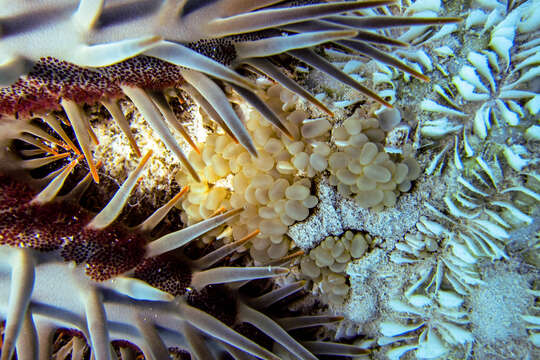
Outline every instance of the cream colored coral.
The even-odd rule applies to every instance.
[[[256,111],[244,105],[243,109],[247,127],[251,134],[259,155],[257,158],[253,157],[240,145],[236,143],[227,135],[216,133],[209,135],[204,144],[200,144],[201,154],[192,151],[188,157],[199,173],[203,175],[201,183],[192,184],[192,192],[181,202],[186,214],[185,220],[189,223],[197,222],[209,216],[221,208],[245,208],[237,220],[229,224],[233,227],[232,236],[237,239],[258,228],[261,233],[251,242],[250,253],[256,262],[262,263],[285,256],[291,247],[290,241],[286,234],[289,225],[307,218],[310,208],[317,206],[318,200],[311,192],[311,180],[299,177],[308,165],[295,160],[307,145],[302,141],[292,141],[278,131]],[[299,125],[307,116],[303,111],[294,110],[293,104],[297,102],[296,96],[278,86],[270,86],[266,92],[267,102],[286,122],[290,132],[299,138]],[[186,183],[190,179],[184,174],[180,174],[177,179],[179,183]]]
[[[349,287],[345,273],[345,269],[350,261],[362,257],[367,250],[372,237],[359,233],[354,233],[350,231],[346,231],[341,237],[334,236],[330,236],[326,238],[315,248],[307,255],[302,258],[300,264],[302,274],[312,280],[329,302],[340,304],[346,299],[349,291]]]
[[[331,175],[330,180],[331,184],[337,186],[339,192],[345,196],[353,196],[357,202],[359,206],[367,208],[381,206],[393,206],[400,192],[405,192],[410,189],[412,180],[416,179],[420,173],[420,167],[412,157],[408,157],[400,162],[395,162],[384,150],[383,144],[386,134],[379,126],[379,120],[372,118],[361,118],[359,112],[355,112],[352,116],[345,120],[341,127],[335,127],[332,132],[332,137],[339,151],[332,153],[328,160],[329,168]]]
[[[328,170],[334,183],[343,195],[354,194],[360,205],[365,207],[393,206],[400,191],[407,191],[418,172],[416,162],[411,158],[397,164],[383,150],[383,144],[386,134],[379,126],[379,120],[372,118],[362,118],[357,112],[337,128],[328,118],[310,118],[305,111],[297,109],[298,96],[277,85],[271,85],[260,96],[283,120],[294,139],[288,137],[276,129],[256,111],[244,103],[240,103],[240,110],[258,152],[258,158],[254,157],[227,135],[219,130],[209,135],[204,143],[198,145],[202,153],[190,152],[188,158],[201,176],[201,183],[192,183],[187,174],[179,173],[176,180],[181,184],[192,184],[191,191],[181,204],[185,212],[184,219],[187,223],[194,223],[210,216],[221,208],[245,208],[237,220],[231,223],[233,239],[238,239],[259,228],[260,233],[251,243],[249,251],[256,263],[263,263],[285,256],[293,245],[286,234],[289,226],[308,217],[311,209],[318,205],[318,198],[311,193],[312,184],[310,179]],[[331,266],[338,273],[342,271],[349,258],[342,257],[341,266],[336,263]]]

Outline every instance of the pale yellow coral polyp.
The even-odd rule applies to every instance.
[[[359,162],[362,165],[366,165],[372,162],[375,157],[378,153],[378,149],[376,145],[373,143],[369,142],[363,145],[360,155]]]
[[[419,175],[417,162],[412,158],[407,158],[402,162],[396,164],[384,150],[381,142],[385,137],[385,133],[379,127],[379,122],[372,118],[362,118],[356,113],[344,121],[343,126],[334,128],[332,134],[334,140],[340,151],[332,153],[328,159],[328,168],[333,176],[330,177],[330,183],[337,186],[339,192],[344,196],[353,196],[360,207],[368,208],[382,206],[393,206],[400,191],[408,191],[411,186],[410,181],[415,179]]]
[[[189,224],[210,216],[221,207],[245,208],[244,212],[231,224],[233,237],[237,240],[255,229],[260,229],[260,233],[253,241],[250,252],[255,261],[261,263],[285,256],[291,247],[290,240],[286,235],[289,226],[308,217],[311,209],[318,205],[318,198],[311,194],[311,178],[325,171],[330,171],[330,183],[337,186],[339,192],[347,196],[352,195],[361,207],[393,206],[401,189],[409,188],[412,175],[407,162],[395,163],[383,150],[384,131],[379,128],[379,120],[372,118],[364,118],[355,113],[340,126],[335,126],[326,118],[309,119],[305,111],[295,110],[297,97],[277,85],[273,85],[262,95],[263,99],[280,116],[295,139],[291,140],[275,129],[257,112],[245,104],[241,106],[246,124],[250,132],[259,155],[256,159],[224,133],[211,133],[204,144],[200,144],[201,154],[190,152],[189,159],[202,176],[202,183],[193,185],[192,191],[182,203]],[[348,250],[326,259],[322,253],[317,261],[321,265],[326,263],[331,271],[341,272],[351,256]],[[191,179],[179,173],[178,183],[188,184]],[[406,159],[411,163],[415,159]]]
[[[285,194],[288,200],[302,200],[306,199],[309,195],[310,194],[310,190],[306,187],[300,184],[293,184],[286,189]]]
[[[340,237],[330,236],[325,238],[322,242],[307,255],[302,257],[300,264],[301,273],[308,278],[313,280],[315,285],[320,289],[324,297],[333,304],[340,304],[344,301],[348,294],[349,286],[346,282],[345,269],[351,259],[357,259],[363,256],[368,248],[368,241],[372,241],[369,236],[358,233],[354,234],[352,231],[347,231]]]

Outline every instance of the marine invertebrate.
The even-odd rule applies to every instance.
[[[330,171],[333,175],[330,179],[330,183],[338,186],[338,191],[345,196],[353,194],[358,205],[364,208],[380,206],[394,206],[398,193],[408,191],[411,186],[411,181],[417,178],[420,170],[412,155],[404,154],[403,161],[397,163],[391,160],[389,154],[383,149],[382,142],[386,136],[385,131],[379,128],[379,120],[372,118],[362,119],[358,114],[354,114],[343,122],[343,126],[334,128],[332,134],[338,147],[342,150],[331,154],[328,160]]]
[[[34,12],[44,16],[39,23],[27,22],[28,3],[22,2],[5,7],[5,37],[0,46],[6,58],[0,75],[6,86],[2,91],[2,126],[11,130],[2,140],[21,139],[42,149],[25,149],[24,154],[38,157],[21,161],[2,153],[2,159],[10,158],[5,167],[38,166],[67,155],[57,155],[41,158],[41,154],[55,154],[43,141],[65,145],[38,127],[20,122],[39,117],[60,135],[71,150],[77,151],[73,141],[62,135],[57,118],[48,111],[62,108],[66,113],[94,179],[98,181],[98,172],[91,150],[92,130],[85,113],[81,108],[82,103],[102,102],[129,137],[129,130],[115,102],[123,93],[130,98],[172,153],[182,161],[194,179],[201,177],[168,130],[169,125],[185,133],[176,122],[163,91],[168,86],[183,86],[224,129],[253,155],[257,153],[252,138],[230,105],[222,90],[208,76],[218,79],[218,84],[229,84],[286,135],[292,135],[290,131],[249,88],[253,85],[232,68],[245,71],[240,65],[247,65],[265,73],[296,93],[307,98],[329,114],[325,106],[285,77],[275,65],[257,58],[286,52],[381,102],[385,101],[311,51],[297,49],[331,41],[338,45],[395,65],[421,78],[419,73],[365,43],[370,41],[402,45],[386,37],[356,28],[444,23],[455,19],[396,18],[388,17],[378,26],[376,18],[359,19],[336,15],[349,10],[380,5],[387,2],[287,3],[280,1],[267,1],[245,4],[234,1],[203,2],[189,1],[166,1],[162,3],[141,0],[116,2],[90,1],[42,2]],[[306,209],[315,205],[313,198],[306,194],[304,183],[290,184],[287,215],[294,221],[305,217]],[[301,150],[291,141],[291,153],[298,155],[295,166],[323,170],[326,147],[321,143],[309,156],[309,167]],[[51,200],[76,161],[57,174],[38,202]],[[307,135],[317,136],[327,130],[329,121],[318,119],[304,125]],[[67,40],[50,49],[46,49],[47,39],[60,29],[69,35]],[[99,356],[106,356],[105,341],[90,337]],[[8,345],[12,343],[17,322],[8,319]],[[5,250],[7,259],[31,250]],[[280,248],[272,251],[276,259],[287,247],[280,244]],[[146,337],[155,338],[151,327],[142,329]],[[319,344],[308,344],[317,350],[330,351]],[[217,190],[210,203],[222,200]],[[158,346],[148,351],[163,354],[163,349]],[[134,152],[138,152],[137,144],[130,138]],[[129,262],[119,273],[135,265]],[[28,72],[27,65],[38,61]],[[206,22],[197,23],[199,18],[207,18]],[[64,276],[67,269],[63,267],[59,272]],[[344,352],[357,350],[340,347]],[[103,306],[97,300],[92,306]],[[216,168],[223,164],[212,161]],[[136,181],[132,177],[129,182],[132,186]],[[180,305],[185,312],[193,311]],[[257,195],[264,200],[264,192]],[[249,350],[256,355],[258,350]]]
[[[293,245],[287,235],[288,227],[296,222],[304,221],[317,205],[319,200],[312,192],[312,181],[328,171],[332,174],[351,159],[351,168],[355,154],[359,152],[364,144],[368,143],[379,151],[383,146],[380,139],[386,133],[378,127],[379,121],[375,118],[363,119],[357,112],[350,117],[347,124],[356,124],[356,142],[351,145],[347,134],[342,140],[332,138],[326,131],[332,124],[332,119],[318,117],[310,119],[309,114],[298,105],[288,105],[296,102],[297,96],[277,84],[272,84],[259,94],[279,116],[288,119],[288,127],[297,140],[292,140],[275,130],[265,122],[261,115],[251,107],[244,105],[238,106],[244,116],[248,130],[253,136],[255,146],[260,156],[253,159],[240,145],[235,143],[225,134],[216,133],[209,135],[204,143],[197,143],[202,153],[191,152],[189,158],[201,176],[201,183],[193,183],[187,174],[179,172],[176,177],[177,183],[190,184],[192,191],[182,202],[182,207],[185,211],[184,219],[189,223],[199,221],[221,206],[245,207],[245,211],[236,219],[230,223],[232,238],[239,239],[257,227],[262,231],[253,241],[249,251],[255,262],[261,263],[284,256]],[[379,179],[379,188],[386,186],[386,192],[396,197],[399,192],[397,185],[417,176],[418,168],[413,157],[407,157],[405,161],[399,162],[400,155],[386,156],[380,154],[377,160],[389,168],[392,179]],[[354,168],[355,174],[350,174],[354,179],[363,177],[363,168],[371,164],[367,163]],[[340,192],[350,189],[349,185],[342,184],[337,177],[332,176]],[[384,206],[393,206],[393,202],[370,204],[364,201],[365,207]],[[373,182],[359,189],[368,190],[377,185]],[[336,154],[341,158],[340,165],[333,162]],[[396,184],[396,166],[400,171],[400,178]],[[355,180],[354,190],[360,192]],[[335,126],[335,129],[343,130],[343,126]],[[373,137],[372,143],[366,134]],[[409,184],[401,190],[408,190]],[[341,171],[348,171],[346,166]],[[364,129],[359,131],[363,123]],[[363,198],[359,195],[358,202]]]
[[[488,261],[500,266],[521,262],[519,252],[536,253],[534,236],[538,213],[536,186],[538,156],[534,138],[524,134],[533,130],[539,112],[535,108],[537,94],[533,80],[538,69],[533,59],[535,42],[530,38],[533,1],[505,9],[502,4],[493,3],[483,31],[490,32],[490,43],[475,42],[473,33],[465,33],[464,41],[468,44],[462,54],[453,46],[435,47],[434,51],[444,60],[438,67],[443,76],[449,76],[446,86],[436,85],[434,89],[441,101],[424,100],[419,106],[426,112],[445,117],[420,122],[421,145],[435,148],[424,170],[427,175],[444,174],[445,190],[436,199],[425,201],[426,214],[391,254],[392,261],[405,267],[411,267],[419,279],[404,291],[407,300],[419,292],[426,302],[412,307],[410,300],[407,304],[390,299],[387,304],[398,315],[412,320],[422,316],[431,328],[431,340],[435,341],[428,354],[430,335],[427,330],[420,336],[403,336],[401,346],[392,345],[387,355],[398,358],[410,350],[417,349],[416,358],[441,356],[446,346],[450,352],[469,352],[478,359],[487,356],[483,349],[488,347],[490,356],[508,356],[519,348],[519,356],[534,356],[536,350],[526,343],[524,329],[535,319],[536,309],[519,318],[518,312],[526,312],[532,301],[526,293],[527,283],[516,297],[515,310],[493,308],[493,293],[502,301],[507,286],[525,278],[511,271],[504,275],[500,272],[493,281]],[[505,336],[507,343],[504,347],[485,334],[494,335],[498,332],[486,331],[490,319],[485,310],[491,307],[489,314],[497,313],[498,319],[515,317],[513,330],[521,329],[520,335]],[[440,293],[446,296],[450,293],[462,307],[460,311],[438,308],[445,320],[429,304],[436,302]],[[380,325],[381,333],[415,332],[414,326],[407,328],[383,320]],[[479,4],[480,9],[469,12],[467,26],[478,26],[474,19],[484,17],[485,5]],[[523,265],[531,274],[534,279],[537,269]],[[440,325],[439,321],[450,321],[450,329]],[[455,69],[459,74],[452,77],[449,69]],[[386,344],[392,340],[382,338],[378,342]],[[514,35],[522,40],[514,46]],[[501,326],[501,332],[510,330]],[[456,345],[460,342],[468,347]]]
[[[348,280],[344,270],[349,262],[362,256],[366,251],[371,241],[371,238],[360,233],[354,233],[350,231],[346,231],[341,237],[328,236],[318,246],[311,250],[309,254],[302,257],[300,263],[302,274],[314,281],[313,288],[319,288],[324,297],[328,299],[329,302],[340,305],[348,295],[349,289]]]
[[[475,267],[476,259],[468,258],[462,244],[454,241],[454,234],[433,221],[423,218],[417,225],[419,232],[405,235],[405,241],[396,245],[396,249],[391,255],[392,261],[399,264],[411,264],[418,278],[404,290],[404,299],[389,299],[388,304],[389,309],[397,314],[398,318],[406,319],[406,323],[394,320],[386,320],[380,323],[382,336],[389,337],[378,339],[380,345],[391,345],[392,349],[387,353],[390,358],[399,358],[407,352],[415,349],[416,358],[445,356],[448,352],[460,354],[466,353],[474,339],[467,327],[470,322],[464,297],[470,294],[472,287],[482,283],[480,276]]]
[[[230,224],[232,237],[238,239],[258,227],[261,231],[248,251],[258,264],[283,256],[294,245],[286,234],[290,225],[304,221],[315,209],[319,201],[313,193],[313,181],[330,173],[330,181],[345,197],[355,192],[356,204],[366,208],[392,207],[399,194],[410,189],[412,179],[418,176],[419,168],[411,153],[389,155],[382,151],[384,138],[388,132],[379,127],[380,120],[374,116],[364,117],[358,110],[341,124],[327,118],[310,118],[309,113],[302,109],[300,104],[294,105],[298,96],[276,84],[272,84],[259,94],[279,116],[287,119],[290,132],[295,136],[295,140],[290,139],[267,124],[259,113],[249,106],[240,105],[239,109],[244,116],[248,130],[253,133],[255,147],[260,155],[254,159],[241,147],[224,134],[215,133],[208,136],[205,143],[196,144],[201,150],[201,155],[191,151],[189,158],[201,176],[201,183],[194,183],[185,173],[177,173],[177,183],[189,184],[193,192],[181,202],[187,223],[199,221],[221,206],[245,207],[246,211]],[[370,148],[363,163],[355,159],[362,154],[363,147]],[[378,182],[364,174],[379,176]],[[354,135],[347,133],[346,127],[350,128]],[[333,126],[331,135],[326,131]],[[343,183],[338,176],[348,183]]]
[[[533,250],[534,242],[527,239],[534,230],[533,217],[536,212],[535,200],[508,195],[516,190],[528,197],[536,197],[535,192],[526,186],[508,187],[507,183],[513,181],[509,178],[505,180],[500,176],[501,168],[498,162],[492,161],[488,163],[480,160],[469,165],[470,177],[458,172],[456,181],[459,185],[443,196],[444,209],[439,210],[427,201],[425,205],[431,217],[422,217],[415,231],[406,235],[403,242],[398,243],[391,255],[392,261],[403,266],[412,266],[419,279],[404,291],[406,297],[420,302],[412,308],[390,299],[387,305],[397,313],[409,313],[406,318],[424,317],[425,323],[436,328],[440,336],[424,332],[417,337],[405,336],[395,338],[406,343],[390,349],[387,355],[398,358],[410,350],[417,349],[417,358],[427,356],[426,351],[433,355],[441,356],[449,351],[469,351],[462,347],[458,350],[454,345],[490,341],[471,330],[486,326],[487,319],[478,322],[485,310],[474,299],[483,292],[490,291],[487,282],[494,286],[486,272],[484,264],[487,258],[491,261],[511,260],[513,248]],[[398,324],[381,322],[381,334],[391,333],[395,336],[418,330],[413,326],[401,328]],[[440,296],[443,301],[454,301],[459,307],[464,306],[460,311],[445,309],[446,305],[434,313],[432,305]],[[395,343],[383,339],[381,344]],[[473,326],[468,317],[476,319]],[[451,163],[448,171],[456,170]],[[516,277],[508,275],[508,281]],[[522,235],[512,235],[513,231]],[[503,316],[513,316],[509,313]]]
[[[284,328],[259,311],[290,294],[300,290],[303,284],[295,284],[251,299],[234,296],[235,289],[249,280],[276,276],[289,271],[281,267],[211,267],[256,234],[252,234],[239,241],[217,249],[197,259],[165,255],[237,215],[239,210],[232,210],[149,242],[146,236],[184,192],[135,229],[129,229],[112,223],[126,201],[150,155],[146,154],[136,171],[131,174],[103,211],[93,217],[75,204],[51,202],[66,176],[74,167],[69,165],[57,175],[50,185],[37,195],[21,181],[4,176],[0,177],[2,218],[1,227],[2,295],[0,299],[1,314],[6,320],[1,359],[10,359],[16,346],[18,358],[49,358],[51,337],[57,327],[66,326],[80,330],[90,342],[94,356],[98,359],[107,359],[111,357],[110,339],[126,340],[138,346],[147,358],[169,358],[167,347],[182,347],[199,358],[214,358],[221,352],[237,353],[243,351],[259,358],[274,359],[278,357],[242,334],[246,324],[257,327],[272,338],[278,339],[288,353],[300,358],[315,359],[310,351],[332,354],[360,354],[364,351],[347,345],[334,344],[327,348],[321,342],[308,342],[302,345],[287,334],[285,330],[337,320],[335,317],[294,319],[282,319]],[[236,283],[231,289],[217,284]],[[64,261],[72,261],[72,266],[65,266]],[[77,189],[68,196],[75,196]],[[203,340],[208,336],[214,340]]]
[[[198,221],[206,214],[221,206],[244,207],[245,211],[240,217],[230,224],[232,229],[231,234],[234,239],[238,239],[258,228],[262,231],[253,241],[249,251],[255,262],[262,263],[285,256],[291,245],[285,234],[289,225],[296,221],[303,221],[318,201],[311,193],[311,181],[307,178],[301,178],[298,174],[304,171],[296,168],[292,162],[296,153],[309,146],[302,141],[293,141],[272,129],[254,108],[242,106],[241,110],[245,115],[247,128],[253,135],[255,147],[259,154],[258,158],[253,158],[241,147],[224,134],[212,134],[207,137],[205,142],[200,144],[201,154],[191,152],[189,157],[201,175],[201,184],[195,184],[183,173],[177,173],[177,182],[191,184],[192,192],[182,203],[187,224]],[[288,126],[292,134],[298,135],[301,125],[308,115],[303,111],[282,111],[280,100],[275,98],[276,94],[284,93],[288,96],[297,97],[278,85],[271,85],[261,96],[277,114],[288,120]]]
[[[430,174],[435,171],[451,148],[454,154],[450,156],[458,168],[463,168],[462,159],[475,156],[471,143],[481,141],[491,144],[492,152],[505,159],[509,166],[519,172],[536,161],[533,154],[515,140],[511,140],[506,144],[491,142],[491,138],[502,137],[510,139],[514,128],[524,126],[528,128],[526,137],[534,139],[535,123],[530,121],[538,114],[538,90],[526,84],[532,84],[538,75],[537,50],[537,40],[530,36],[538,29],[533,16],[534,0],[506,10],[504,3],[494,3],[489,6],[478,4],[478,8],[468,14],[465,24],[466,28],[481,28],[481,33],[489,33],[489,43],[482,42],[471,32],[466,35],[465,41],[471,44],[463,56],[467,63],[461,63],[452,51],[439,51],[440,56],[444,61],[439,66],[440,71],[449,78],[449,86],[443,87],[437,84],[434,88],[439,103],[429,98],[420,103],[424,111],[443,117],[437,119],[424,121],[420,129],[422,135],[439,143],[442,149],[426,170]],[[449,68],[455,68],[456,75],[450,75]],[[454,137],[453,144],[445,139]],[[473,121],[465,121],[468,117]]]
[[[334,24],[318,23],[314,20],[349,11],[383,5],[388,1],[360,2],[314,3],[296,7],[280,6],[281,0],[239,5],[235,2],[223,1],[216,4],[199,3],[195,1],[166,1],[162,4],[154,1],[110,2],[83,1],[42,2],[37,9],[25,2],[5,7],[6,31],[1,45],[4,56],[2,75],[3,84],[1,113],[11,115],[57,109],[59,105],[65,110],[75,130],[79,143],[96,181],[98,177],[91,154],[88,121],[80,108],[80,102],[94,103],[107,97],[105,105],[117,121],[127,130],[126,124],[113,99],[125,94],[133,101],[166,145],[198,180],[197,174],[171,135],[166,123],[179,129],[190,143],[189,137],[176,122],[171,110],[159,90],[184,83],[188,92],[200,99],[214,119],[219,123],[252,154],[257,155],[251,139],[221,90],[207,75],[225,81],[257,108],[279,129],[288,134],[287,127],[252,93],[253,83],[232,69],[246,63],[316,103],[329,113],[327,108],[284,76],[274,65],[258,58],[286,52],[326,72],[365,94],[385,104],[381,98],[306,48],[326,42],[352,38],[341,45],[392,63],[421,77],[413,70],[363,42],[385,42],[386,38],[351,29],[363,24],[348,24],[345,17],[333,19]],[[389,17],[386,26],[444,23],[456,19],[406,19]],[[67,35],[63,41],[49,48],[51,37],[60,32]],[[27,19],[28,12],[41,16],[41,22],[31,24]],[[277,30],[285,31],[287,36],[282,36]],[[375,26],[368,21],[367,28]]]
[[[380,345],[393,344],[400,341],[414,339],[413,331],[421,330],[416,344],[408,344],[395,347],[386,354],[391,359],[398,359],[408,351],[415,350],[416,358],[437,358],[447,355],[449,350],[440,339],[442,338],[453,346],[470,344],[473,340],[471,333],[460,326],[468,323],[467,312],[462,309],[463,299],[455,293],[446,291],[438,291],[438,299],[432,299],[424,295],[416,295],[411,291],[407,291],[408,298],[406,302],[396,299],[390,300],[389,305],[392,310],[400,314],[407,320],[406,324],[391,320],[383,321],[380,325],[383,337],[378,340]]]

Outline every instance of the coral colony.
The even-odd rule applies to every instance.
[[[272,0],[23,0],[2,2],[0,9],[0,214],[0,359],[292,359],[531,359],[540,357],[540,209],[540,35],[540,1],[450,0],[443,5],[439,0],[294,1]]]

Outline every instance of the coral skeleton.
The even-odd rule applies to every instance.
[[[537,54],[534,32],[538,30],[538,24],[532,26],[534,0],[505,8],[506,4],[475,2],[479,8],[468,13],[466,28],[482,27],[489,40],[486,48],[474,47],[459,55],[448,46],[437,47],[439,43],[430,39],[436,57],[444,59],[438,69],[447,80],[444,87],[438,84],[432,87],[437,100],[430,98],[419,101],[419,107],[427,115],[419,125],[420,140],[418,146],[435,148],[425,167],[425,175],[445,176],[448,186],[435,201],[427,200],[423,204],[426,210],[414,229],[398,242],[390,255],[391,262],[408,267],[419,278],[416,282],[404,285],[403,295],[386,300],[392,321],[384,320],[379,325],[380,333],[388,338],[379,338],[378,344],[390,347],[386,354],[390,358],[404,358],[413,354],[417,358],[440,358],[468,356],[481,359],[491,352],[481,350],[485,346],[491,347],[490,336],[497,333],[489,327],[483,307],[489,307],[492,299],[472,300],[495,283],[486,272],[486,262],[501,263],[516,261],[516,247],[525,254],[524,261],[533,266],[530,270],[532,279],[537,279],[536,244],[534,233],[538,223],[537,190],[538,148],[532,143],[521,142],[527,132],[532,134],[539,115],[534,105],[538,94],[533,85],[539,63],[533,59]],[[514,324],[530,329],[538,310],[533,306],[518,311],[532,312],[516,320]],[[514,351],[522,339],[493,351],[490,356],[505,358],[504,351]],[[517,358],[535,356],[530,347],[521,351]],[[509,307],[495,309],[503,316],[513,316]],[[419,58],[413,60],[421,67],[429,70],[428,62]],[[466,33],[465,41],[475,42],[476,34]],[[522,301],[531,303],[530,297],[522,295]],[[450,301],[456,306],[449,306],[440,301]],[[534,329],[528,338],[534,343]],[[509,274],[505,281],[515,281]],[[477,45],[484,46],[485,42],[477,41]],[[453,27],[448,33],[459,30]],[[514,46],[517,37],[521,41]]]
[[[483,24],[482,32],[488,33],[490,41],[487,48],[470,51],[465,55],[466,63],[458,64],[450,59],[448,66],[459,66],[457,73],[451,77],[451,87],[444,88],[436,84],[434,89],[440,100],[426,99],[421,104],[422,110],[443,117],[424,122],[420,130],[425,138],[440,139],[451,135],[455,135],[453,156],[445,146],[440,156],[435,156],[432,163],[426,170],[428,174],[433,173],[444,157],[442,153],[448,151],[448,157],[452,157],[457,167],[463,168],[462,159],[474,156],[469,138],[474,134],[475,138],[486,139],[492,127],[509,131],[513,127],[521,126],[519,121],[529,113],[533,117],[538,115],[538,93],[527,88],[526,84],[538,76],[537,41],[530,38],[514,47],[515,38],[534,33],[535,29],[532,13],[535,1],[527,1],[508,12],[503,4],[497,3],[487,9],[479,8],[469,14],[466,20],[466,28],[478,27]],[[514,170],[521,171],[532,161],[537,161],[520,146],[500,145],[500,154]],[[452,58],[455,54],[442,54],[441,58]],[[473,119],[471,123],[462,121],[469,116]],[[534,132],[534,125],[527,131]],[[484,23],[481,19],[492,18]]]

